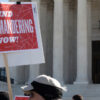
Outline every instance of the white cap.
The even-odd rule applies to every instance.
[[[34,89],[34,85],[33,87],[31,83],[35,81],[36,82],[47,85],[56,87],[63,90],[63,91],[67,91],[66,87],[62,87],[60,83],[55,79],[49,76],[45,75],[40,75],[34,79],[30,84],[23,86],[20,88],[24,91],[29,91]]]

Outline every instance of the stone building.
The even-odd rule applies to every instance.
[[[43,43],[45,58],[46,62],[45,64],[35,65],[31,65],[16,67],[10,68],[10,72],[11,76],[14,80],[14,81],[17,87],[19,83],[20,84],[23,84],[29,82],[35,77],[38,75],[42,74],[46,74],[54,77],[60,81],[63,84],[68,87],[68,92],[64,94],[64,100],[70,100],[73,95],[76,94],[82,94],[86,100],[89,100],[100,99],[100,67],[99,69],[100,63],[100,0],[34,0],[30,1],[26,0],[21,0],[19,1],[31,2],[36,1],[38,5],[40,24],[41,31]],[[16,0],[11,0],[14,1]],[[18,93],[17,89],[16,90]]]

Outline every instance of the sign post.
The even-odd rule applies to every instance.
[[[10,100],[13,100],[12,88],[11,87],[10,76],[9,72],[8,63],[7,54],[3,53],[4,62],[6,70],[7,79],[8,87],[9,96]]]

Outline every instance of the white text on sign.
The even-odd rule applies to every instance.
[[[12,43],[18,42],[18,37],[0,37],[0,44],[3,43],[9,43],[7,42]]]
[[[0,11],[0,17],[12,17],[13,15],[12,11]]]

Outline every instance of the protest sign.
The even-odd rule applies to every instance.
[[[39,21],[38,16],[37,6],[36,3],[21,2],[21,4],[17,4],[13,2],[8,2],[10,3],[1,3],[0,6],[0,53],[8,53],[7,55],[8,61],[8,65],[11,66],[26,65],[31,64],[35,64],[44,63],[44,57],[42,43],[40,29]],[[3,59],[2,55],[1,57],[0,55],[0,62],[1,60],[0,67],[4,66]]]
[[[32,9],[32,4],[22,4],[18,5],[10,4],[0,4],[0,52],[2,52],[7,51],[5,52],[20,50],[34,49],[38,49],[37,35],[36,32],[35,14],[37,13],[36,11],[36,7],[35,5]]]
[[[6,67],[7,79],[8,84],[8,88],[10,100],[13,100],[13,96],[11,86],[9,70],[8,66],[12,66],[25,65],[44,63],[44,56],[43,52],[41,36],[40,31],[40,29],[38,15],[37,7],[36,3],[33,3],[23,2],[20,4],[16,4],[16,2],[10,2],[6,3],[6,2],[4,3],[0,3],[0,67]],[[26,100],[28,99],[24,99],[22,100]],[[18,99],[21,100],[23,99]]]

